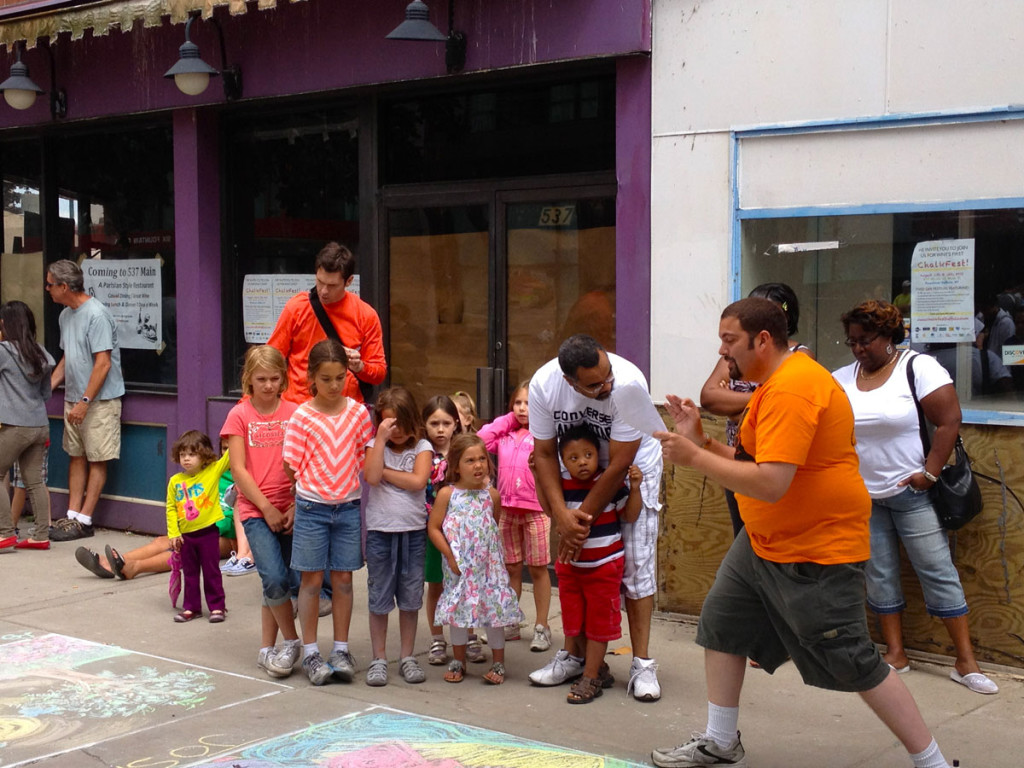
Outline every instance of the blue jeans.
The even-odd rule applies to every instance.
[[[368,579],[368,602],[370,613],[386,615],[397,605],[400,611],[417,611],[422,607],[426,538],[426,529],[404,532],[367,531],[366,556]]]
[[[270,607],[286,603],[294,595],[298,594],[299,576],[290,566],[293,535],[271,531],[264,518],[243,519],[242,523],[262,583],[263,597],[263,604]]]
[[[298,571],[312,572],[327,569],[331,571],[354,571],[362,568],[361,523],[359,504],[353,503],[328,504],[297,498],[293,531],[292,567]]]
[[[899,544],[901,540],[921,584],[928,614],[940,618],[950,618],[965,615],[968,609],[958,573],[952,561],[947,534],[940,524],[929,493],[916,491],[908,486],[902,493],[883,499],[873,499],[870,523],[871,555],[866,571],[868,605],[875,612],[881,614],[900,613],[906,606],[901,586]]]

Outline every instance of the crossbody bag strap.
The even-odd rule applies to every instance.
[[[323,330],[328,338],[343,344],[336,328],[330,320],[315,288],[310,289],[309,296],[310,304]]]
[[[918,416],[920,437],[926,459],[930,452],[930,438],[928,434],[926,419],[922,406],[916,392],[915,379],[913,369],[913,363],[917,354],[908,350],[908,357],[906,369],[909,386],[916,408]]]

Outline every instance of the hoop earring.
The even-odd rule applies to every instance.
[[[892,355],[893,351],[893,348],[891,344],[887,344],[886,349],[887,356],[888,355]]]

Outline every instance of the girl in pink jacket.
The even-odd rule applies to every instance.
[[[488,451],[498,456],[497,482],[502,508],[499,524],[511,585],[517,596],[521,598],[523,565],[528,566],[533,585],[536,611],[536,623],[530,649],[536,652],[546,652],[551,646],[551,634],[548,622],[551,588],[548,566],[550,562],[550,519],[542,510],[537,498],[530,460],[535,443],[529,431],[528,388],[529,380],[518,385],[510,401],[510,412],[482,427],[478,433]],[[505,628],[506,640],[520,640],[519,626]]]

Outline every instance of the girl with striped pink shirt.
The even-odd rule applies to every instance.
[[[359,475],[363,468],[365,448],[375,433],[366,407],[343,394],[347,370],[347,356],[343,346],[331,338],[315,344],[309,355],[308,380],[313,399],[297,408],[286,428],[283,453],[285,471],[295,483],[296,498],[291,567],[300,573],[299,610],[303,647],[303,668],[313,685],[323,685],[333,676],[348,683],[353,679],[356,663],[347,646],[353,602],[352,572],[362,567]],[[326,662],[320,654],[317,642],[319,595],[325,567],[331,571],[334,646]]]

